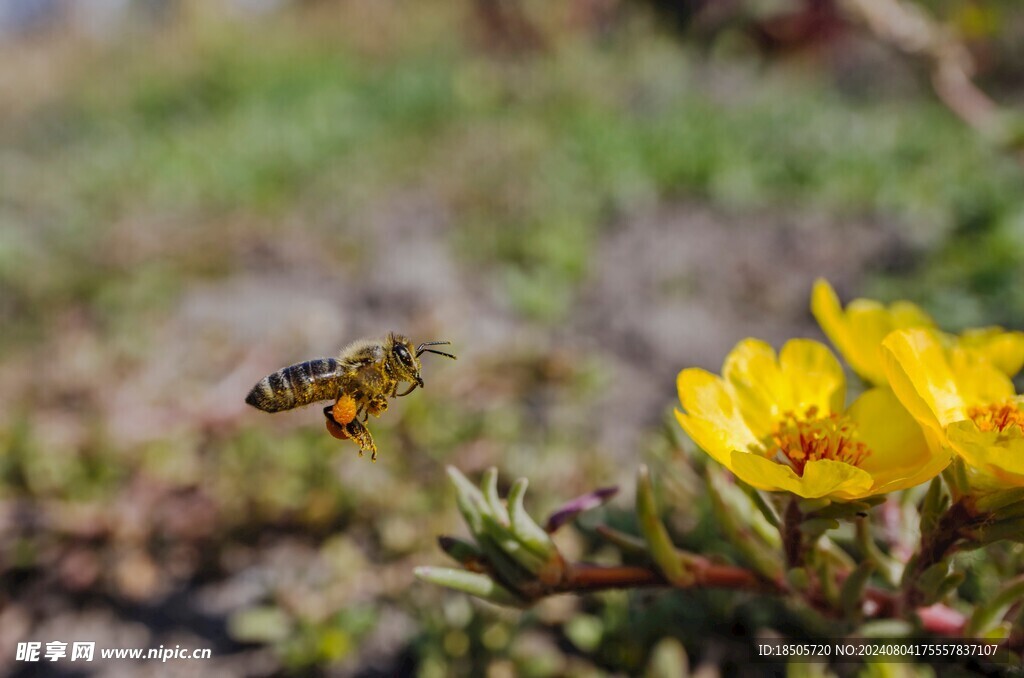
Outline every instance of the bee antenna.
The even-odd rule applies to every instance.
[[[451,354],[431,349],[424,349],[417,354],[418,355],[424,352],[428,352],[444,356],[452,359],[457,361],[457,357]]]
[[[458,359],[453,355],[432,349],[424,348],[428,346],[445,345],[450,345],[451,341],[434,341],[430,342],[425,342],[420,344],[417,348],[416,355],[419,356],[425,352],[433,353],[445,356],[454,359]]]

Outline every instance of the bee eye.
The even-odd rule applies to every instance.
[[[400,346],[395,350],[401,362],[407,365],[411,365],[411,358],[409,352],[404,346]]]

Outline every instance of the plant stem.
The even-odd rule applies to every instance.
[[[799,509],[796,497],[790,499],[786,507],[783,519],[782,537],[787,567],[792,568],[803,566],[805,560],[804,543],[804,536],[800,529],[800,525],[803,517]]]
[[[963,501],[958,501],[951,506],[941,517],[934,531],[922,535],[920,557],[918,561],[917,575],[919,574],[951,553],[956,543],[961,538],[960,531],[971,522],[971,516]]]
[[[905,604],[910,607],[918,607],[923,600],[923,594],[915,584],[920,576],[927,570],[953,553],[965,530],[975,524],[979,518],[971,513],[964,498],[953,503],[940,517],[933,530],[922,533],[919,552],[911,567],[904,573],[903,582]]]
[[[621,588],[640,588],[672,586],[676,588],[717,588],[772,593],[780,593],[784,590],[780,585],[768,582],[751,571],[741,567],[711,563],[701,559],[693,565],[693,583],[687,586],[673,585],[657,571],[651,568],[635,566],[601,566],[577,562],[568,568],[568,576],[556,586],[553,593],[576,592]]]
[[[694,569],[694,582],[686,586],[673,585],[654,568],[639,566],[602,566],[584,563],[575,563],[568,567],[568,576],[556,586],[538,597],[563,593],[583,593],[619,589],[664,588],[690,589],[697,588],[713,588],[782,595],[789,592],[782,584],[767,581],[751,571],[741,567],[711,563],[701,558]],[[953,636],[961,634],[967,619],[960,613],[941,604],[916,609],[925,631]],[[863,593],[863,599],[873,604],[867,617],[878,619],[899,617],[902,606],[898,593],[867,587]],[[822,610],[833,610],[821,600]]]

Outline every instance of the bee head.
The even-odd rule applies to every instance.
[[[402,335],[392,333],[388,338],[388,357],[393,374],[401,381],[411,382],[419,386],[423,385],[422,379],[420,375],[421,363],[411,341]]]
[[[424,383],[420,374],[421,364],[419,357],[424,351],[456,359],[453,355],[426,347],[449,344],[451,342],[443,341],[425,342],[414,348],[410,340],[402,335],[391,333],[388,338],[388,353],[391,369],[398,379],[415,384],[406,393],[410,392],[416,386],[423,387]]]

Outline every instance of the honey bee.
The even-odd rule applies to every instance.
[[[386,338],[357,340],[344,348],[338,358],[320,358],[289,366],[263,378],[253,387],[246,398],[246,403],[266,412],[280,412],[323,400],[335,400],[334,404],[324,408],[327,430],[336,438],[353,440],[359,447],[359,456],[369,450],[372,460],[376,461],[377,447],[365,423],[371,414],[378,418],[388,408],[388,399],[408,395],[417,387],[424,387],[419,356],[426,352],[441,355],[455,360],[457,356],[427,347],[451,344],[447,341],[423,342],[414,349],[410,339],[392,332]],[[398,394],[398,386],[405,381],[411,385],[404,391]]]

